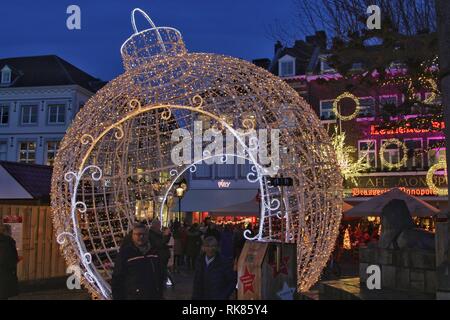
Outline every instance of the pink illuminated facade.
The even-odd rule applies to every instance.
[[[443,210],[447,205],[446,198],[434,193],[427,184],[426,176],[429,168],[446,157],[443,132],[444,124],[439,121],[432,121],[429,128],[415,128],[412,120],[416,115],[412,114],[403,116],[406,121],[396,126],[400,119],[387,116],[384,109],[398,107],[405,99],[404,94],[394,85],[381,86],[377,85],[361,85],[358,79],[346,80],[327,65],[324,47],[318,40],[311,36],[306,42],[297,41],[295,48],[285,48],[275,45],[275,57],[272,61],[269,70],[281,77],[304,97],[314,109],[331,136],[334,132],[337,125],[346,135],[346,144],[355,148],[354,159],[364,156],[370,168],[352,181],[345,181],[345,201],[354,204],[387,191],[396,186],[410,194],[419,197]],[[333,110],[333,102],[343,92],[350,92],[359,98],[360,110],[354,119],[347,121],[337,120]],[[340,101],[340,114],[351,115],[355,109],[355,103],[349,98]],[[438,171],[433,178],[435,185],[440,188],[447,188],[447,179],[443,172]],[[415,100],[426,100],[432,93],[425,91],[415,93]],[[401,168],[390,168],[381,158],[390,163],[399,163],[406,156],[407,160]],[[406,148],[386,143],[387,139],[398,139]],[[364,68],[364,63],[354,63],[355,70]],[[380,155],[380,147],[385,144],[384,152]],[[300,71],[295,74],[285,74],[293,70]],[[384,125],[387,121],[391,124],[388,128]],[[298,53],[305,47],[304,54]]]

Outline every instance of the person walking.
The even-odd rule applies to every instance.
[[[201,233],[196,222],[188,229],[187,234],[187,240],[186,255],[188,259],[188,264],[187,266],[189,270],[195,269],[196,264],[196,260],[199,254],[200,254],[201,244]]]
[[[174,246],[173,251],[174,257],[173,272],[175,273],[179,273],[179,267],[181,266],[183,259],[185,243],[182,238],[183,234],[185,233],[184,226],[181,225],[177,230],[174,230],[173,236],[174,242]]]
[[[114,300],[158,300],[163,298],[164,274],[158,250],[149,243],[149,232],[147,226],[137,222],[133,227],[131,234],[131,241],[124,241],[116,258],[112,278],[112,294]]]
[[[197,260],[197,265],[195,271],[194,278],[192,300],[228,300],[233,293],[234,293],[237,282],[237,274],[233,270],[233,260],[225,258],[219,254],[219,245],[215,237],[207,237],[203,240],[202,253]]]
[[[226,224],[224,228],[223,232],[221,232],[220,251],[222,256],[229,259],[233,259],[234,257],[233,236],[233,232],[230,224]]]
[[[4,224],[0,224],[0,300],[5,300],[18,294],[17,264],[19,260],[15,240],[11,236],[11,229],[9,225]]]

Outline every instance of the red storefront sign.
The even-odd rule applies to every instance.
[[[370,128],[370,134],[373,135],[396,135],[401,134],[420,133],[424,133],[435,132],[440,131],[445,128],[445,126],[444,122],[440,122],[434,121],[432,123],[432,129],[427,128],[423,129],[417,128],[413,128],[409,125],[408,124],[404,127],[399,127],[391,129],[382,129],[377,125],[371,125]]]

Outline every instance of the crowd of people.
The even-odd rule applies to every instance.
[[[245,243],[244,233],[246,229],[254,232],[250,224],[246,228],[241,224],[216,226],[208,216],[201,225],[195,223],[191,225],[175,220],[170,223],[169,227],[161,228],[161,223],[157,220],[152,221],[149,231],[144,223],[136,223],[129,235],[124,239],[115,262],[112,280],[112,293],[114,299],[163,299],[165,286],[173,284],[171,273],[177,273],[183,267],[194,272],[194,277],[192,287],[192,299],[210,300],[221,299],[228,299],[235,293],[237,281],[237,261]]]

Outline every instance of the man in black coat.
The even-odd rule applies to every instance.
[[[11,233],[9,225],[0,224],[0,300],[4,300],[9,298],[18,294],[18,286],[17,271],[18,255],[15,240],[11,237]]]
[[[124,241],[116,258],[114,268],[112,279],[112,291],[113,299],[118,300],[157,300],[163,298],[163,289],[164,281],[163,270],[158,250],[150,245],[148,228],[143,224],[138,223],[134,226],[131,237],[131,241]]]
[[[214,237],[208,237],[204,239],[202,249],[203,253],[197,261],[194,277],[193,291],[192,300],[228,300],[236,288],[237,280],[236,272],[233,271],[233,262],[231,259],[227,259],[221,256],[218,251],[218,240]]]

